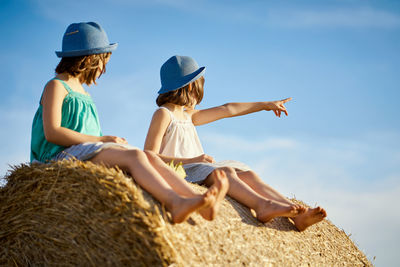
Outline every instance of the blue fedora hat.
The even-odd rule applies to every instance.
[[[205,71],[205,67],[199,67],[196,61],[190,57],[186,56],[181,56],[175,55],[168,59],[162,66],[160,70],[161,85],[162,85],[161,89],[157,93],[161,94],[176,90],[187,85],[201,77]]]
[[[107,35],[103,29],[98,23],[94,22],[84,22],[80,23],[74,23],[69,25],[64,34],[62,44],[62,51],[56,51],[56,55],[59,57],[69,57],[82,56],[94,54],[99,54],[109,52],[115,50],[118,44],[114,43],[110,44]]]

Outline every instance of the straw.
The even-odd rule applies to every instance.
[[[217,218],[210,223],[194,213],[188,221],[180,224],[172,224],[164,208],[128,176],[118,169],[105,167],[88,162],[65,160],[48,164],[23,164],[14,167],[6,177],[7,183],[0,191],[0,265],[13,266],[124,266],[269,266],[297,266],[301,265],[322,266],[368,266],[372,265],[344,231],[339,229],[327,220],[312,226],[304,232],[298,232],[287,219],[277,219],[265,224],[258,223],[251,211],[228,197],[223,201]],[[206,188],[193,184],[192,187],[198,192],[204,192]]]

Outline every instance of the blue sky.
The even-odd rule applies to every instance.
[[[397,205],[400,194],[400,130],[398,102],[400,94],[400,2],[380,0],[272,1],[153,0],[41,1],[1,0],[0,5],[1,55],[0,77],[2,82],[0,104],[0,176],[4,176],[11,165],[29,161],[30,130],[32,119],[44,85],[53,75],[58,59],[53,51],[61,49],[61,40],[66,27],[72,22],[97,21],[105,28],[111,42],[118,42],[119,46],[112,56],[105,75],[88,90],[96,101],[104,133],[126,137],[131,144],[141,147],[155,106],[156,93],[160,86],[159,69],[164,61],[174,54],[193,56],[201,66],[206,66],[205,98],[199,107],[208,107],[234,101],[259,101],[294,97],[287,105],[290,116],[278,119],[270,112],[262,112],[244,117],[228,119],[197,128],[206,152],[218,159],[238,159],[251,166],[270,184],[288,196],[294,196],[312,205],[320,205],[327,209],[329,220],[346,231],[357,244],[377,266],[395,266],[397,262],[400,217]]]

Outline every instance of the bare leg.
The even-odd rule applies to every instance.
[[[244,171],[240,172],[240,171],[236,173],[240,179],[255,191],[262,196],[268,199],[274,200],[280,202],[291,205],[295,204],[292,202],[277,191],[267,184],[262,181],[262,180],[255,172],[251,171]]]
[[[209,190],[204,194],[191,197],[186,197],[178,195],[155,169],[151,165],[143,151],[137,149],[131,150],[116,148],[110,148],[102,151],[90,160],[95,163],[102,163],[110,167],[117,166],[123,170],[129,172],[137,183],[162,203],[163,203],[170,212],[174,223],[179,223],[185,221],[191,213],[214,202],[216,197],[216,190]],[[175,179],[182,179],[178,177]]]
[[[228,195],[255,211],[257,215],[257,219],[263,222],[267,222],[276,217],[282,216],[285,217],[292,217],[296,216],[299,212],[297,209],[296,205],[283,203],[263,197],[251,188],[238,177],[234,169],[229,167],[223,167],[222,170],[226,173],[229,182],[229,186]],[[205,180],[205,184],[209,186],[213,183],[213,176],[211,175]]]
[[[221,188],[220,192],[221,193],[216,196],[216,202],[214,206],[213,204],[213,207],[206,209],[202,209],[200,212],[204,218],[208,218],[211,220],[213,220],[217,214],[220,206],[220,204],[224,198],[229,188],[229,183],[226,175],[224,171],[220,170],[216,170],[211,174],[209,176],[212,181],[213,181],[211,187],[216,186],[219,188]]]
[[[168,184],[172,187],[174,191],[183,196],[192,197],[197,195],[184,179],[176,179],[176,175],[174,171],[169,167],[153,152],[145,151],[148,158],[153,167],[158,171]],[[210,186],[210,190],[215,190],[216,192],[215,202],[211,203],[207,206],[199,210],[199,212],[205,220],[213,220],[217,214],[221,201],[223,200],[228,190],[229,184],[225,174],[223,171],[219,171],[213,178],[214,183]]]
[[[278,201],[282,203],[290,204],[294,204],[293,203],[271,187],[263,182],[258,176],[257,174],[252,171],[248,171],[244,172],[238,172],[238,177],[252,188],[258,193],[264,197]],[[301,205],[295,204],[299,210],[299,214],[295,217],[293,219],[294,224],[299,231],[304,231],[308,227],[323,220],[327,215],[326,211],[323,208],[319,207],[312,209],[303,206]]]

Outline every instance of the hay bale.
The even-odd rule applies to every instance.
[[[0,265],[102,265],[113,266],[118,265],[157,266],[207,266],[211,265],[252,266],[290,266],[307,265],[316,266],[327,265],[372,266],[365,255],[359,250],[345,233],[326,220],[300,233],[285,219],[276,219],[266,224],[259,223],[248,209],[228,197],[223,202],[218,216],[213,222],[204,221],[198,214],[193,214],[187,222],[180,224],[171,224],[166,213],[158,203],[119,170],[106,168],[89,162],[71,161],[63,161],[45,165],[23,165],[15,167],[6,178],[8,182],[5,187],[0,189]],[[205,188],[196,185],[192,185],[197,192],[204,192]]]
[[[6,178],[8,182],[0,192],[0,265],[89,265],[93,266],[106,265],[112,266],[127,265],[167,265],[173,262],[174,252],[169,246],[165,246],[165,241],[161,230],[166,226],[158,211],[144,197],[141,190],[128,178],[121,171],[94,164],[77,161],[64,161],[46,165],[20,165]]]

